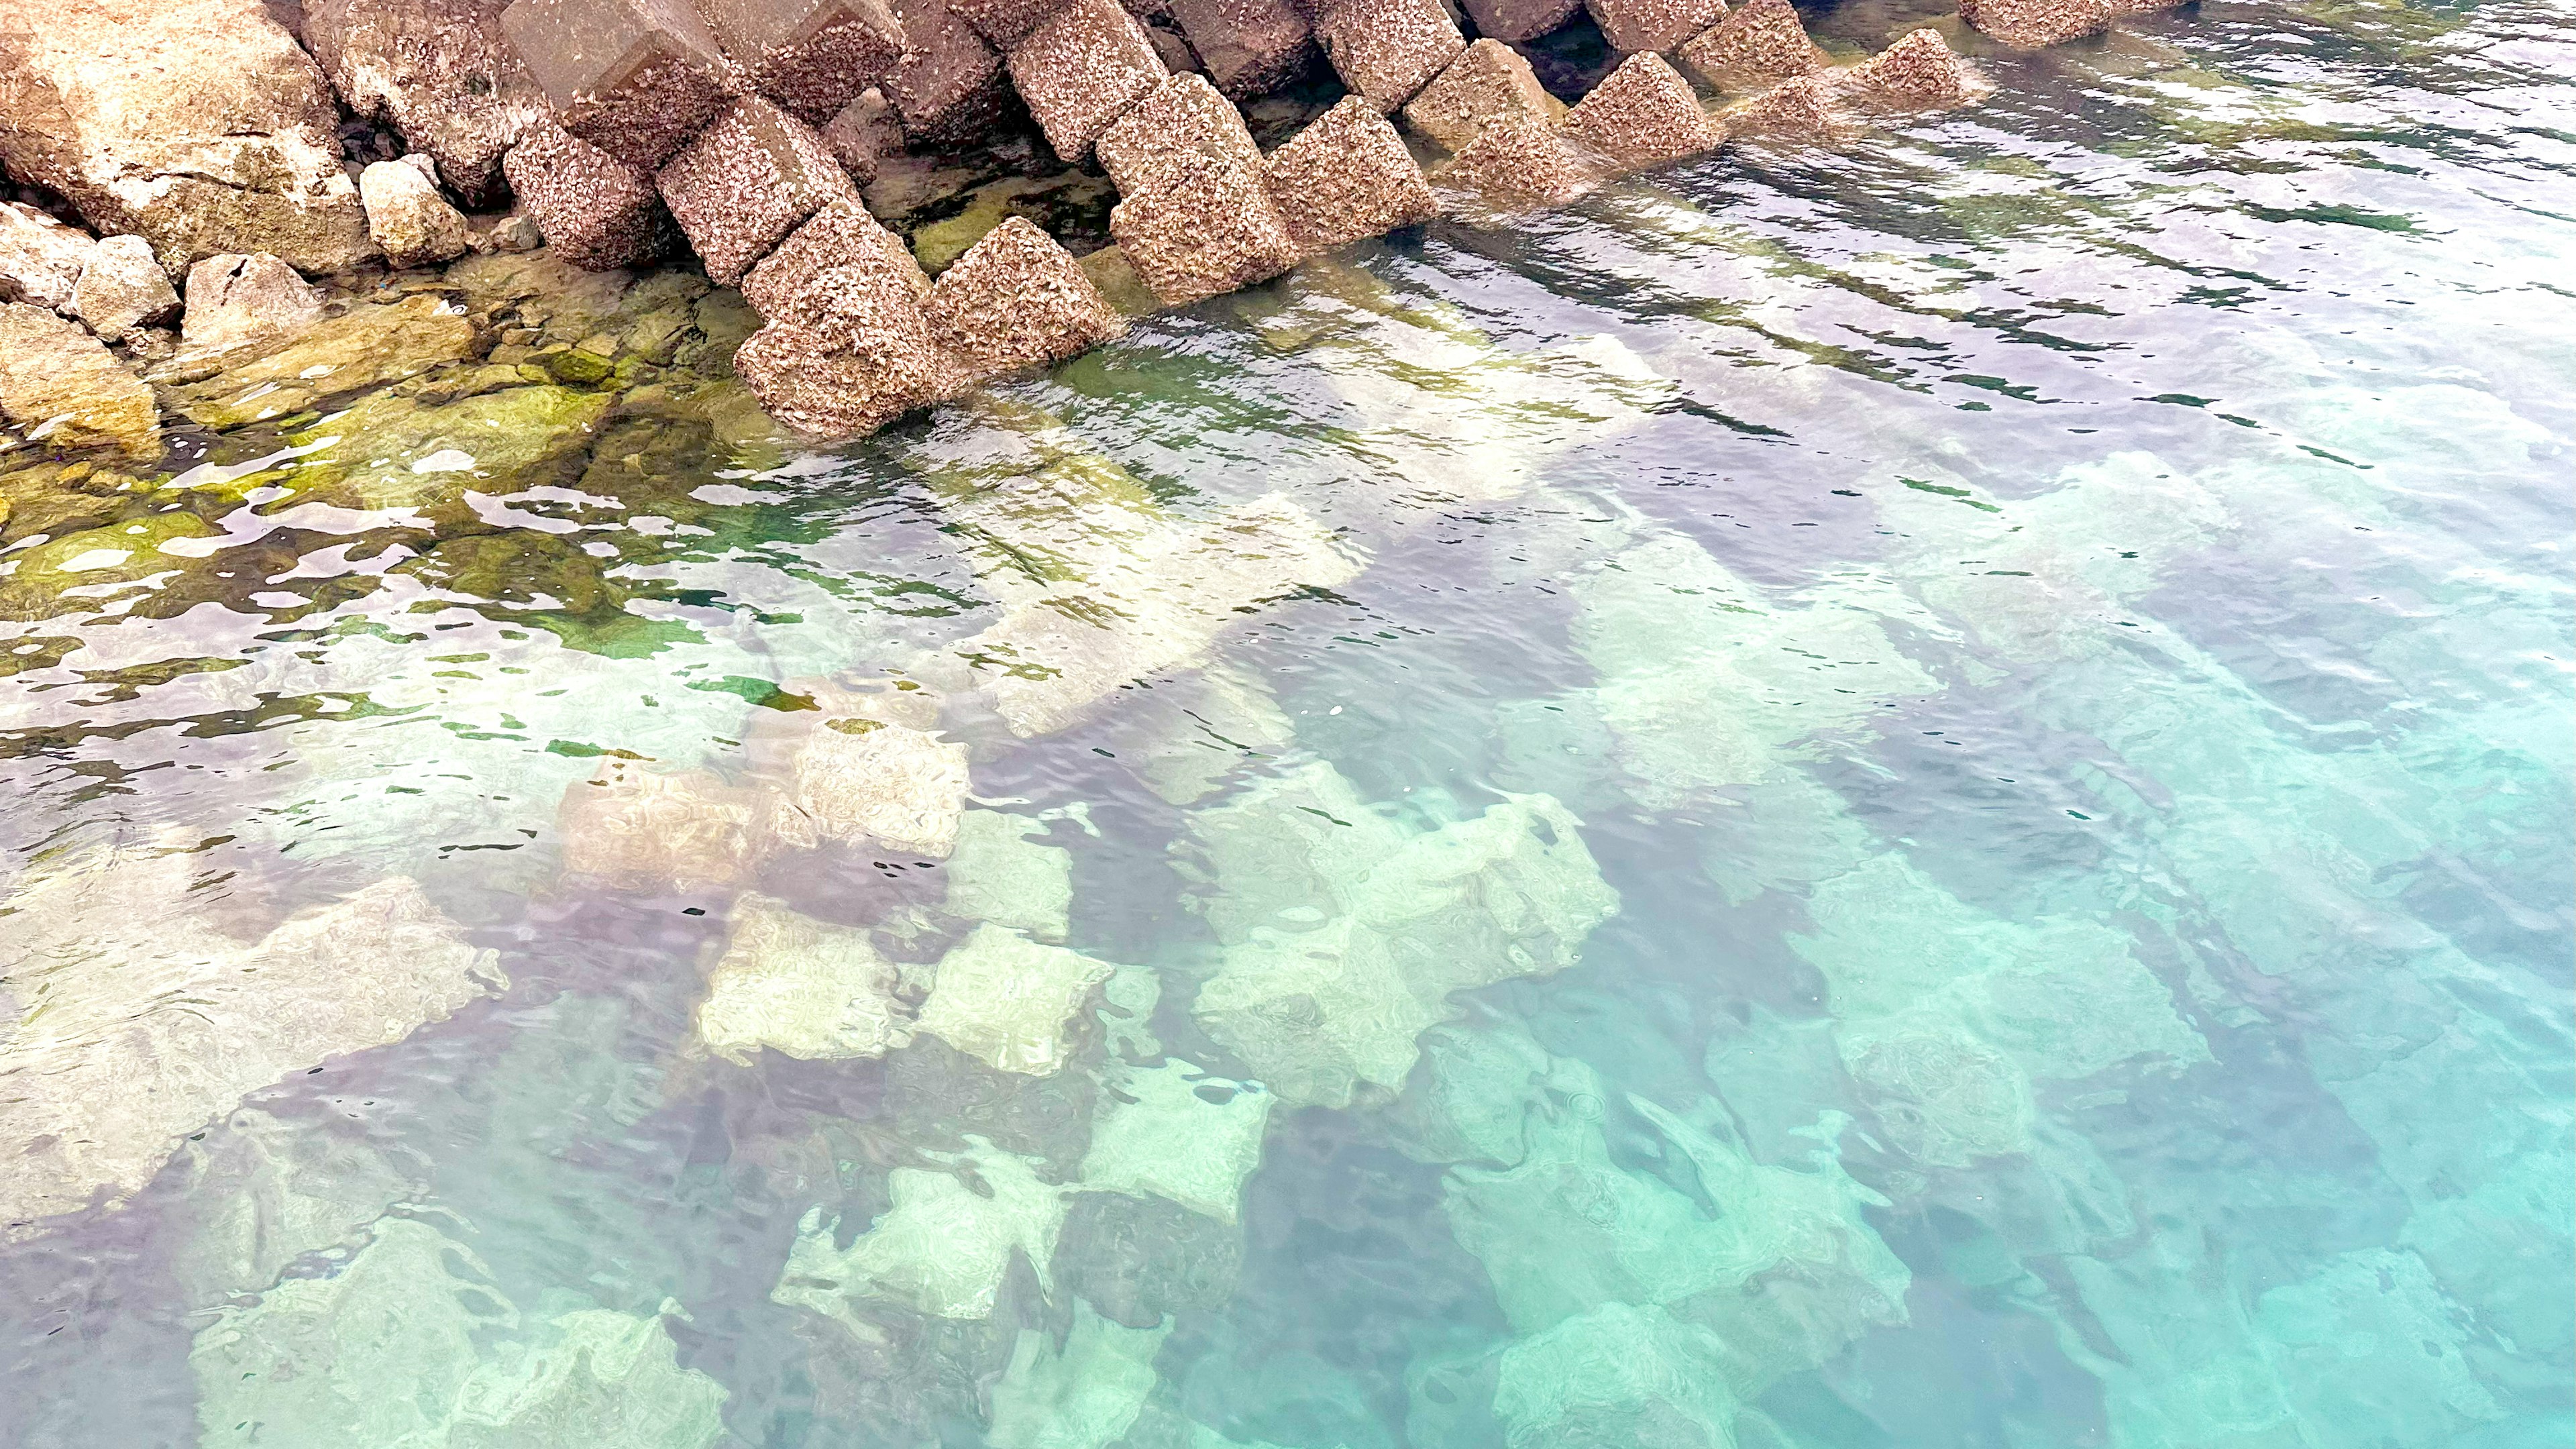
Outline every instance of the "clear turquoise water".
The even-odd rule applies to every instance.
[[[1542,1446],[2548,1446],[2572,1438],[2570,482],[2576,482],[2576,19],[2546,6],[2208,4],[2051,54],[1991,57],[1997,101],[1824,152],[1733,152],[1499,233],[1443,227],[1151,325],[1041,381],[828,454],[788,454],[631,409],[570,467],[431,528],[201,502],[243,575],[190,600],[184,571],[28,609],[7,629],[8,1085],[24,1165],[124,1150],[0,1244],[0,1441],[13,1445]],[[832,687],[926,681],[980,811],[952,859],[825,843],[620,886],[580,870],[597,826],[557,812],[617,752],[758,801]],[[1050,729],[1009,729],[989,630],[1042,578],[1118,578],[1151,670]],[[1331,580],[1245,603],[1169,543],[1275,494],[1335,542]],[[1061,936],[1060,991],[1014,1071],[974,1060],[969,940]],[[395,877],[446,924],[387,947],[265,933]],[[260,1033],[320,1000],[360,1004],[318,1070]],[[790,922],[767,963],[819,991],[725,996],[725,952]],[[384,980],[447,981],[363,1051]],[[107,1013],[75,1075],[39,1047],[84,1010]],[[1081,624],[1016,659],[1035,688],[1089,646]],[[1852,4],[1815,28],[1858,44],[1904,15]],[[201,1131],[136,1127],[160,1093],[207,1106]]]

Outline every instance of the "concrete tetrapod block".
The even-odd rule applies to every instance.
[[[1403,114],[1409,125],[1452,153],[1463,149],[1486,122],[1509,119],[1540,125],[1553,124],[1566,110],[1540,84],[1525,57],[1495,39],[1481,38],[1470,45],[1405,106]]]
[[[1610,46],[1625,54],[1667,51],[1714,24],[1726,14],[1725,0],[1584,0]]]
[[[702,0],[703,10],[724,49],[757,90],[809,125],[824,126],[865,89],[880,83],[894,67],[903,49],[903,27],[883,0]]]
[[[933,345],[922,308],[906,288],[883,286],[842,299],[832,332],[815,331],[787,322],[771,322],[743,342],[734,359],[734,369],[773,420],[800,432],[825,437],[851,437],[871,432],[905,413],[955,395],[964,380]]]
[[[1111,212],[1110,229],[1129,265],[1165,305],[1182,305],[1257,283],[1290,269],[1301,257],[1283,219],[1269,197],[1258,170],[1204,155],[1177,162],[1168,181],[1156,190],[1126,196]]]
[[[880,89],[869,89],[853,100],[820,129],[821,139],[855,184],[863,185],[875,178],[880,159],[901,153],[904,148],[902,128],[891,103]]]
[[[1271,154],[1265,164],[1264,182],[1300,253],[1310,254],[1434,219],[1440,210],[1428,183],[1391,123],[1364,99],[1348,95]]]
[[[933,285],[902,240],[858,205],[842,202],[821,209],[750,271],[741,284],[742,298],[767,321],[788,323],[809,331],[831,334],[841,326],[836,319],[848,298],[872,306],[880,284],[891,284],[924,303]]]
[[[1828,59],[1807,34],[1789,0],[1750,0],[1681,46],[1679,53],[1683,66],[1713,88],[1721,90],[1757,89],[1770,81],[1820,70]]]
[[[502,14],[502,27],[568,132],[630,165],[657,168],[717,116],[726,103],[723,56],[716,38],[684,0],[515,0]]]
[[[1720,119],[1731,136],[1760,135],[1824,139],[1851,131],[1854,122],[1844,105],[1840,88],[1819,74],[1791,78],[1720,113]]]
[[[1238,110],[1205,76],[1171,76],[1112,122],[1095,143],[1098,160],[1122,194],[1135,195],[1157,190],[1173,178],[1176,167],[1194,157],[1209,157],[1250,168],[1259,168],[1263,159]]]
[[[671,227],[652,173],[619,160],[547,121],[530,127],[502,161],[505,176],[523,211],[559,257],[576,266],[597,272],[641,265],[665,255],[672,242]]]
[[[1975,67],[1951,50],[1939,32],[1928,28],[1912,30],[1875,56],[1846,72],[1840,79],[1848,89],[1879,105],[1912,109],[1942,109],[1967,104],[1990,92],[1991,86]]]
[[[1482,208],[1505,212],[1564,204],[1597,187],[1602,179],[1596,163],[1554,127],[1508,118],[1486,124],[1463,150],[1429,177],[1436,188],[1454,194],[1456,199],[1444,198],[1445,209]]]
[[[1689,83],[1657,54],[1643,53],[1630,57],[1569,110],[1560,127],[1562,135],[1600,155],[1612,170],[1634,170],[1695,155],[1717,146],[1724,129],[1705,113]]]
[[[724,115],[662,168],[657,181],[665,203],[718,285],[731,285],[816,210],[837,200],[857,204],[857,190],[817,133],[782,110],[756,97],[736,100]]]
[[[1141,24],[1112,0],[1073,0],[1007,51],[1011,79],[1059,158],[1076,164],[1088,157],[1098,137],[1119,114],[1154,90],[1166,76],[1162,64]]]
[[[926,144],[961,140],[976,134],[999,116],[1008,102],[1001,55],[941,0],[896,0],[895,9],[905,34],[904,52],[885,88],[910,142]]]
[[[1310,24],[1293,0],[1170,0],[1169,12],[1217,89],[1239,101],[1266,94],[1293,81],[1309,67],[1315,57]]]
[[[1047,366],[1078,354],[1117,333],[1121,320],[1078,263],[1065,249],[1027,219],[1012,217],[988,233],[936,279],[927,308],[933,342],[983,376]]]
[[[1068,0],[948,0],[949,8],[993,45],[1006,50],[1064,8]]]
[[[1480,35],[1504,42],[1518,42],[1532,40],[1555,30],[1570,20],[1582,7],[1582,0],[1464,0],[1464,7]]]
[[[1316,24],[1316,38],[1345,85],[1384,112],[1392,112],[1405,104],[1465,49],[1466,41],[1438,0],[1327,0]]]
[[[1960,15],[1967,23],[1984,34],[2017,48],[2045,48],[2106,29],[2118,10],[2104,0],[1961,0]]]

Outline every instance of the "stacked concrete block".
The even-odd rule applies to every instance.
[[[502,14],[502,26],[554,110],[562,129],[630,166],[657,168],[717,117],[727,102],[724,58],[716,38],[684,0],[516,0]]]
[[[1152,192],[1172,183],[1186,161],[1203,157],[1249,169],[1261,167],[1262,157],[1237,109],[1203,75],[1170,76],[1111,123],[1095,143],[1096,156],[1122,194],[1132,196]]]
[[[1565,108],[1541,86],[1525,57],[1498,41],[1486,37],[1471,44],[1404,107],[1407,123],[1447,151],[1461,151],[1485,124],[1499,119],[1549,126],[1563,114]]]
[[[1264,185],[1261,170],[1211,156],[1193,155],[1174,160],[1157,188],[1126,195],[1111,212],[1110,229],[1129,264],[1164,305],[1181,305],[1257,283],[1285,271],[1301,258],[1295,243]]]
[[[910,295],[917,305],[929,298],[932,284],[903,241],[856,204],[841,202],[820,210],[750,271],[740,287],[744,298],[766,321],[785,322],[814,331],[832,331],[832,309],[843,296],[875,296],[880,282]]]
[[[1785,80],[1766,91],[1727,108],[1720,116],[1730,135],[1764,135],[1776,137],[1818,138],[1840,134],[1852,126],[1841,89],[1822,75],[1807,75]]]
[[[1064,8],[1069,0],[947,0],[950,9],[963,19],[990,43],[1006,51]]]
[[[924,313],[917,305],[846,309],[854,315],[838,333],[819,332],[773,321],[745,340],[734,356],[734,370],[773,419],[799,431],[819,436],[856,436],[871,432],[906,413],[955,395],[965,383],[931,342]]]
[[[1973,66],[1953,52],[1937,31],[1919,28],[1905,35],[1875,56],[1848,71],[1842,79],[1847,88],[1875,104],[1906,109],[1942,109],[1968,104],[1991,88]]]
[[[1516,43],[1537,38],[1562,26],[1582,9],[1582,0],[1464,0],[1464,7],[1480,35],[1500,41]]]
[[[2107,27],[2118,10],[2105,0],[1961,0],[1960,14],[1967,23],[1988,36],[2018,48],[2042,48],[2089,35]]]
[[[1324,7],[1315,24],[1316,39],[1347,87],[1387,114],[1399,109],[1455,59],[1467,44],[1440,0],[1323,0]]]
[[[754,88],[809,125],[825,126],[863,91],[886,79],[903,50],[903,28],[883,0],[703,0],[703,7],[720,43]]]
[[[1139,17],[1148,39],[1165,71],[1171,74],[1201,73],[1204,68],[1196,54],[1178,28],[1167,19]]]
[[[1112,0],[1072,0],[1010,47],[1006,57],[1012,81],[1058,157],[1076,164],[1089,156],[1098,137],[1122,112],[1154,90],[1165,78],[1164,68],[1141,24]]]
[[[717,283],[730,286],[815,211],[834,201],[858,202],[851,179],[816,132],[776,106],[753,96],[735,100],[719,119],[668,161],[657,176],[662,198]]]
[[[1726,13],[1725,0],[1584,0],[1609,45],[1625,54],[1667,51],[1718,22]]]
[[[1121,320],[1079,264],[1064,248],[1029,221],[1014,216],[987,234],[938,277],[926,309],[933,341],[974,375],[987,376],[1049,365],[1078,354],[1116,334]]]
[[[916,144],[936,144],[974,137],[1003,113],[1009,98],[1001,54],[941,0],[894,0],[905,37],[903,55],[884,87],[898,114],[907,140]]]
[[[1783,78],[1807,74],[1822,69],[1827,58],[1812,41],[1788,0],[1750,0],[1682,45],[1679,52],[1683,65],[1713,88],[1723,90],[1752,89]]]
[[[1627,59],[1568,112],[1560,128],[1562,135],[1600,157],[1609,170],[1635,170],[1696,155],[1717,146],[1724,130],[1705,113],[1688,82],[1658,55],[1643,52]]]
[[[1602,178],[1597,162],[1552,126],[1506,118],[1483,125],[1470,143],[1430,178],[1440,188],[1460,195],[1470,204],[1507,211],[1564,204],[1599,186]]]
[[[904,139],[899,119],[883,91],[872,88],[861,93],[822,127],[819,133],[826,147],[855,184],[864,185],[875,178],[881,161],[904,150]]]
[[[670,224],[652,174],[569,134],[550,121],[529,126],[503,160],[504,173],[522,211],[562,259],[586,270],[606,270],[643,265],[667,253],[672,239]]]
[[[1264,169],[1265,185],[1299,252],[1310,254],[1435,218],[1439,208],[1425,178],[1392,125],[1372,105],[1357,97],[1346,97],[1269,156]]]
[[[1226,95],[1239,101],[1270,93],[1296,79],[1310,67],[1315,55],[1311,28],[1302,10],[1290,0],[1170,0],[1169,12],[1210,80]]]

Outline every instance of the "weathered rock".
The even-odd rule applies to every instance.
[[[915,306],[927,301],[933,286],[903,241],[856,204],[843,202],[822,209],[751,270],[741,285],[742,297],[767,321],[782,322],[827,336],[840,331],[837,319],[849,314],[862,318],[886,296],[909,297]]]
[[[1465,148],[1431,176],[1432,183],[1443,190],[1458,193],[1463,204],[1506,211],[1564,204],[1599,186],[1601,178],[1596,165],[1553,127],[1504,118],[1484,125]]]
[[[718,41],[685,0],[514,0],[502,14],[502,25],[566,131],[632,166],[657,168],[718,116],[726,105],[725,67]]]
[[[139,328],[164,322],[179,314],[180,300],[144,238],[128,235],[106,238],[93,249],[70,298],[70,311],[103,341],[117,342]]]
[[[506,0],[312,0],[306,9],[303,38],[342,99],[357,116],[398,132],[409,148],[433,160],[439,178],[470,206],[483,207],[502,199],[502,158],[528,125],[551,116],[543,95],[500,27]]]
[[[1481,38],[1471,44],[1407,104],[1402,114],[1410,125],[1450,152],[1462,150],[1485,123],[1505,119],[1543,126],[1554,123],[1566,109],[1541,86],[1527,60],[1497,39]]]
[[[1271,154],[1264,166],[1264,183],[1300,254],[1310,254],[1436,218],[1439,209],[1425,177],[1391,124],[1370,102],[1348,95]]]
[[[1838,89],[1820,74],[1789,78],[1755,96],[1731,106],[1720,114],[1728,134],[1818,138],[1835,136],[1851,129],[1852,122]]]
[[[200,425],[220,430],[302,411],[322,399],[374,387],[475,355],[478,340],[474,325],[461,311],[435,295],[414,295],[395,303],[359,305],[340,316],[317,323],[274,351],[169,391],[172,409]]]
[[[1065,8],[1067,0],[948,0],[948,7],[989,42],[1006,51],[1040,25]]]
[[[1160,188],[1191,158],[1203,157],[1255,169],[1263,160],[1237,108],[1205,76],[1171,76],[1111,123],[1095,143],[1099,162],[1121,192],[1132,196]]]
[[[859,199],[847,173],[812,129],[774,105],[752,96],[736,100],[721,118],[664,165],[657,178],[665,204],[706,265],[708,276],[721,285],[735,285],[749,268],[817,210],[835,201],[856,205]]]
[[[81,274],[97,244],[94,238],[23,202],[0,203],[0,302],[27,302],[61,311],[67,309]]]
[[[1657,54],[1639,53],[1626,60],[1569,111],[1561,126],[1562,134],[1603,158],[1607,165],[1620,171],[1637,169],[1698,154],[1717,145],[1724,131],[1707,116],[1688,82]]]
[[[1310,24],[1292,0],[1171,0],[1170,13],[1211,82],[1228,97],[1241,101],[1279,89],[1305,72],[1315,57]]]
[[[1076,164],[1088,157],[1098,137],[1119,114],[1154,90],[1165,78],[1161,62],[1139,22],[1111,0],[1072,0],[1009,49],[1008,64],[1012,80],[1058,157]]]
[[[87,0],[77,5],[40,0],[0,0],[0,161],[13,175],[62,193],[100,232],[142,234],[171,273],[206,255],[263,250],[316,274],[343,271],[374,254],[355,187],[340,166],[336,108],[320,71],[255,0]]]
[[[371,163],[361,172],[359,184],[372,236],[393,267],[426,266],[453,259],[471,250],[471,231],[465,218],[439,194],[435,185],[420,167],[400,161]]]
[[[704,10],[727,54],[741,66],[755,88],[806,123],[822,127],[864,91],[886,79],[904,48],[902,25],[882,0],[704,0]]]
[[[139,456],[158,452],[158,412],[150,389],[122,366],[106,346],[77,325],[29,303],[0,303],[0,416],[30,438],[65,447],[113,444]]]
[[[1726,14],[1725,0],[1583,0],[1612,48],[1627,54],[1667,51],[1717,22]]]
[[[871,432],[903,414],[938,401],[954,392],[956,380],[932,347],[919,308],[883,308],[850,340],[844,341],[786,323],[770,323],[747,339],[735,353],[733,368],[774,421],[817,437],[852,437]]]
[[[321,294],[276,255],[258,254],[249,256],[221,255],[198,261],[188,272],[182,342],[190,352],[212,352],[276,342],[322,320]]]
[[[1534,39],[1562,26],[1582,8],[1582,0],[1464,0],[1464,7],[1474,22],[1480,35],[1504,42],[1518,42]]]
[[[899,115],[906,138],[917,145],[966,139],[993,121],[1007,105],[1010,90],[1004,80],[1002,56],[940,0],[897,0],[895,8],[906,35],[903,55],[885,88]]]
[[[953,355],[969,360],[978,372],[987,375],[1045,366],[1069,358],[1112,336],[1120,326],[1119,318],[1072,256],[1031,222],[1015,216],[989,232],[938,278],[929,301],[928,317],[934,341]]]
[[[1720,90],[1757,88],[1776,79],[1806,74],[1822,68],[1827,59],[1810,38],[1788,0],[1748,0],[1714,25],[1691,38],[1678,49],[1682,64],[1712,87]]]
[[[1204,73],[1204,68],[1185,38],[1168,19],[1140,17],[1145,33],[1165,71],[1170,74]],[[1133,6],[1129,6],[1131,15],[1137,13]]]
[[[2117,12],[2107,0],[1961,0],[1960,16],[1980,32],[2017,48],[2045,48],[2106,29]]]
[[[545,244],[543,232],[529,216],[515,212],[493,219],[488,227],[482,228],[476,250],[515,253],[533,250]]]
[[[1316,39],[1345,85],[1384,112],[1396,111],[1435,77],[1465,48],[1466,41],[1438,0],[1328,0],[1316,23]]]
[[[705,771],[659,774],[629,760],[609,758],[590,780],[567,788],[556,817],[564,871],[623,889],[689,891],[746,884],[754,870],[762,834],[760,802],[756,791],[727,786]]]
[[[1868,60],[1850,69],[1840,79],[1847,88],[1878,104],[1907,109],[1936,109],[1965,105],[1979,98],[1991,88],[1975,67],[1953,52],[1937,30],[1926,28],[1911,31]]]
[[[1168,181],[1155,190],[1126,196],[1111,212],[1111,230],[1130,265],[1164,304],[1181,305],[1244,287],[1284,272],[1300,258],[1297,247],[1255,170],[1203,155],[1176,164]]]
[[[504,160],[504,169],[523,210],[559,257],[589,271],[605,271],[641,265],[661,257],[671,245],[671,227],[652,173],[625,163],[546,120],[530,126]]]
[[[901,127],[892,105],[881,90],[872,88],[861,93],[827,122],[819,133],[827,148],[856,185],[865,185],[876,177],[879,158],[900,154],[905,147]]]

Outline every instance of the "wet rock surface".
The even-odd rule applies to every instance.
[[[85,329],[31,303],[0,303],[0,416],[30,439],[66,449],[103,444],[140,456],[158,452],[157,411],[150,391]]]
[[[446,262],[471,250],[472,234],[465,217],[440,195],[429,166],[404,161],[374,162],[362,170],[358,183],[368,217],[370,234],[392,266],[415,267]]]
[[[190,267],[187,277],[182,342],[191,352],[213,352],[264,345],[287,337],[322,320],[322,294],[280,258],[269,254],[211,256]]]
[[[90,251],[68,301],[68,311],[106,343],[121,340],[139,328],[166,322],[180,313],[180,299],[145,239],[130,235],[105,238]]]

